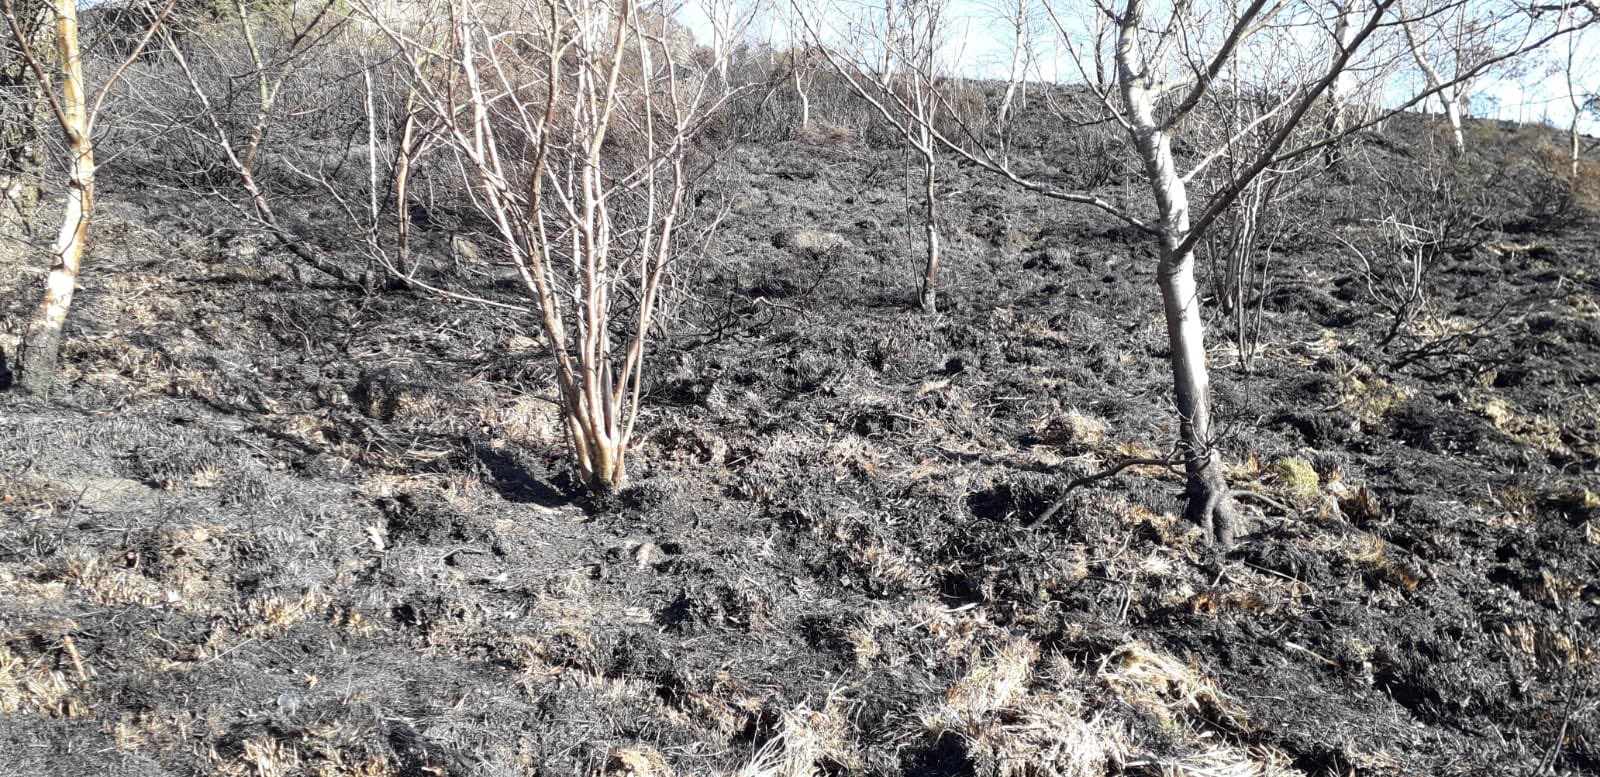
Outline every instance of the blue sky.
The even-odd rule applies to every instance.
[[[1501,73],[1472,84],[1470,116],[1529,122],[1546,121],[1563,128],[1572,114],[1565,74],[1567,43],[1559,40],[1548,49],[1524,61],[1517,72]],[[992,9],[992,0],[950,0],[945,18],[950,42],[944,56],[952,70],[971,77],[1005,78],[1010,62],[1011,35]],[[1590,29],[1574,39],[1574,58],[1579,92],[1600,92],[1600,31]],[[731,0],[686,0],[678,17],[706,43],[710,39],[706,8],[713,3],[725,3]],[[1077,80],[1070,62],[1058,56],[1036,64],[1033,77],[1048,80]],[[863,8],[863,0],[816,0],[830,5],[826,19],[838,26],[848,21],[851,8]],[[771,32],[768,24],[750,29],[750,38],[784,40],[782,30]],[[1590,116],[1580,124],[1590,134],[1600,127]],[[1049,46],[1053,34],[1040,34],[1040,43]],[[1390,90],[1404,89],[1398,82]],[[773,0],[786,6],[788,0]],[[1428,108],[1437,112],[1437,104]]]

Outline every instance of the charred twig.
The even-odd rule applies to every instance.
[[[1280,501],[1258,492],[1245,489],[1237,489],[1230,492],[1234,499],[1250,498],[1287,514],[1298,512],[1293,508]]]
[[[60,641],[61,647],[68,657],[77,677],[80,682],[87,683],[90,679],[74,640],[70,635],[63,635]]]
[[[1569,681],[1563,704],[1562,721],[1553,742],[1545,754],[1541,757],[1539,768],[1534,774],[1538,775],[1554,774],[1555,767],[1561,756],[1561,752],[1572,717],[1573,694]]]
[[[1108,469],[1072,480],[1064,487],[1060,496],[1038,518],[1038,522],[1046,522],[1053,518],[1066,504],[1071,491],[1112,477],[1133,466],[1162,466],[1170,468],[1178,465],[1181,461],[1174,457],[1136,457],[1122,460]]]

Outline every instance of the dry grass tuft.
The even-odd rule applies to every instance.
[[[1473,404],[1477,413],[1489,421],[1494,427],[1522,444],[1550,454],[1572,456],[1572,449],[1563,441],[1560,427],[1542,416],[1524,411],[1500,396],[1490,396]]]
[[[853,729],[838,696],[829,697],[822,711],[812,710],[803,705],[782,714],[778,733],[766,742],[750,762],[730,777],[817,777],[827,774],[860,772],[863,765],[853,738]]]
[[[1502,624],[1496,636],[1503,649],[1512,654],[1522,654],[1545,670],[1553,670],[1572,666],[1593,664],[1600,656],[1594,643],[1574,638],[1568,634],[1549,629],[1531,621],[1516,621]]]
[[[1291,777],[1300,776],[1304,773],[1291,767],[1291,760],[1284,753],[1273,748],[1262,746],[1253,747],[1247,750],[1229,746],[1218,746],[1163,765],[1161,773],[1164,777]]]
[[[939,715],[925,722],[932,728],[942,728],[941,723],[947,722],[959,725],[988,717],[997,711],[1011,707],[1027,692],[1034,666],[1039,656],[1037,646],[1027,639],[1017,638],[1006,642],[989,660],[978,663],[949,689]]]
[[[807,126],[801,129],[798,134],[801,141],[812,145],[837,147],[851,145],[857,142],[860,134],[852,127],[842,124],[825,120],[814,120]]]
[[[209,773],[225,777],[386,777],[414,774],[444,774],[443,770],[432,767],[403,771],[385,754],[371,754],[361,741],[365,732],[345,725],[335,724],[303,731],[293,737],[265,735],[246,739],[231,757],[221,755],[213,745],[200,752],[201,759],[209,765]]]
[[[615,748],[608,754],[603,772],[604,777],[670,777],[673,773],[663,757],[657,750],[647,745],[638,744]]]
[[[1359,368],[1342,376],[1342,396],[1335,408],[1346,408],[1352,411],[1364,425],[1370,426],[1379,423],[1409,398],[1405,391],[1366,368]]]
[[[1383,515],[1381,505],[1376,496],[1363,484],[1341,496],[1338,501],[1340,510],[1346,518],[1356,523],[1365,523],[1380,520]]]
[[[1262,745],[1245,747],[1230,743],[1234,735],[1257,729],[1247,712],[1195,666],[1158,652],[1145,643],[1132,642],[1115,649],[1103,659],[1096,678],[1135,708],[1152,715],[1166,727],[1181,734],[1195,750],[1181,758],[1164,759],[1158,764],[1163,777],[1291,777],[1304,774],[1291,767],[1292,760],[1279,749]]]
[[[1402,588],[1407,591],[1414,591],[1419,587],[1422,575],[1393,557],[1386,542],[1381,537],[1363,532],[1359,532],[1339,537],[1331,537],[1313,544],[1317,549],[1337,553],[1362,568],[1375,580]]]
[[[25,516],[49,512],[74,501],[77,495],[61,484],[45,478],[13,477],[0,474],[0,516],[11,514]]]
[[[1165,725],[1173,727],[1198,724],[1202,728],[1221,728],[1235,732],[1249,727],[1248,715],[1210,679],[1201,674],[1196,666],[1157,652],[1144,642],[1131,642],[1118,647],[1103,659],[1095,677],[1104,685],[1116,693],[1132,706],[1155,717]]]
[[[112,566],[97,558],[76,557],[67,561],[59,579],[93,603],[103,606],[128,606],[153,607],[176,602],[182,597],[175,591],[167,590],[151,579],[122,565]]]
[[[1321,501],[1323,495],[1320,477],[1315,469],[1309,462],[1297,457],[1289,457],[1277,461],[1273,467],[1273,472],[1276,477],[1277,491],[1291,503],[1302,508],[1314,506]]]
[[[320,617],[329,602],[328,596],[313,586],[307,589],[298,599],[289,600],[273,595],[249,600],[244,607],[241,633],[249,637],[257,637],[285,631],[308,617]]]
[[[57,718],[78,718],[86,716],[89,711],[73,692],[72,685],[65,673],[56,669],[57,661],[46,653],[28,659],[0,641],[0,713],[41,712]]]
[[[1070,451],[1083,451],[1103,443],[1109,431],[1108,425],[1102,420],[1082,413],[1075,409],[1069,409],[1064,413],[1048,419],[1037,432],[1040,442]]]
[[[1035,677],[1039,656],[1037,645],[1021,637],[1009,639],[985,659],[977,662],[948,689],[943,705],[921,717],[932,738],[959,737],[976,774],[986,777],[1087,777],[1106,773],[1109,764],[1120,761],[1124,749],[1120,735],[1102,725],[1097,717],[1085,718],[1087,706],[1079,693],[1056,682]]]

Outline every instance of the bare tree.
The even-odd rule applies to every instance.
[[[1022,107],[1018,102],[1026,103],[1026,86],[1033,60],[1033,42],[1037,32],[1036,3],[1032,0],[1002,0],[992,9],[1001,19],[1001,29],[1008,33],[1010,58],[1007,70],[1006,86],[995,114],[995,128],[1001,133],[1007,147],[1009,146],[1011,120],[1014,112]]]
[[[1481,71],[1569,32],[1580,22],[1551,25],[1536,8],[1504,16],[1508,39],[1520,42],[1399,100],[1386,113],[1347,122],[1341,133],[1304,134],[1302,124],[1325,99],[1334,83],[1353,68],[1382,69],[1392,53],[1371,44],[1408,20],[1398,12],[1398,0],[1373,0],[1349,21],[1333,56],[1323,56],[1304,47],[1304,30],[1337,28],[1345,10],[1294,0],[1175,0],[1098,0],[1086,16],[1071,15],[1072,9],[1046,6],[1065,54],[1074,64],[1100,113],[1073,120],[1082,127],[1104,119],[1117,123],[1143,166],[1147,197],[1124,202],[1089,190],[1073,190],[1023,175],[981,144],[981,133],[969,130],[953,138],[934,129],[934,137],[951,151],[1021,187],[1053,199],[1099,209],[1150,235],[1159,247],[1156,278],[1165,317],[1179,426],[1173,463],[1183,469],[1187,483],[1187,515],[1223,546],[1233,543],[1237,529],[1236,510],[1224,475],[1214,427],[1200,293],[1195,271],[1195,248],[1262,176],[1445,89],[1463,83]],[[1243,86],[1269,97],[1268,105],[1242,125],[1219,130],[1215,119]],[[913,115],[901,95],[888,90],[881,99],[899,102],[900,115]],[[1192,150],[1180,156],[1175,150],[1180,142]]]
[[[1566,37],[1561,67],[1571,113],[1568,125],[1569,151],[1570,160],[1569,175],[1575,183],[1579,175],[1582,150],[1580,146],[1581,125],[1585,116],[1594,113],[1596,98],[1592,92],[1581,87],[1580,83],[1588,73],[1582,72],[1585,65],[1581,52],[1584,42],[1582,32]],[[1588,61],[1587,66],[1592,67],[1593,63]],[[1563,13],[1569,12],[1564,8]]]
[[[812,116],[812,92],[817,76],[825,66],[820,53],[814,47],[809,45],[804,25],[805,11],[801,11],[801,4],[806,0],[791,0],[783,9],[782,22],[785,34],[784,46],[778,53],[778,66],[785,75],[800,105],[799,129],[803,132],[810,129]]]
[[[1329,86],[1325,127],[1329,136],[1337,138],[1344,134],[1351,121],[1357,89],[1355,74],[1350,68],[1340,72]],[[1334,25],[1331,38],[1333,46],[1329,55],[1336,56],[1350,48],[1361,18],[1362,0],[1341,0],[1334,13]],[[1341,160],[1342,143],[1332,143],[1325,149],[1324,158],[1327,167],[1332,168],[1337,166]]]
[[[574,463],[585,485],[598,494],[624,488],[644,380],[647,342],[658,322],[674,262],[687,248],[694,139],[729,94],[715,61],[697,71],[686,67],[689,40],[669,17],[644,9],[634,0],[519,0],[490,6],[471,0],[450,0],[435,19],[399,20],[366,3],[369,20],[401,50],[418,100],[437,136],[460,160],[480,212],[494,226],[498,249],[519,278],[546,337]],[[433,67],[419,66],[428,50],[444,52]]]
[[[337,12],[338,0],[323,0],[279,14],[268,14],[256,7],[261,1],[236,3],[230,22],[237,27],[237,38],[209,35],[187,35],[181,41],[170,27],[163,29],[164,53],[171,59],[195,103],[192,109],[181,105],[170,108],[173,114],[160,120],[180,125],[189,136],[211,149],[244,192],[248,213],[290,253],[308,266],[351,285],[365,285],[364,275],[314,250],[306,239],[281,222],[268,187],[261,180],[259,170],[274,130],[286,111],[282,101],[290,84],[307,72],[306,61],[335,38],[347,17]],[[299,101],[287,107],[289,112],[302,112],[308,107]],[[204,65],[223,71],[210,79]],[[206,62],[196,61],[203,51]],[[249,86],[238,90],[239,82]]]
[[[1516,13],[1515,6],[1504,8],[1463,2],[1434,5],[1413,2],[1400,5],[1405,44],[1417,68],[1440,106],[1449,128],[1452,147],[1457,154],[1464,153],[1466,144],[1462,123],[1464,109],[1473,77],[1462,77],[1469,73],[1480,74],[1486,70],[1483,63],[1495,58],[1500,49],[1521,45],[1515,37],[1507,39],[1506,17]]]
[[[16,57],[26,65],[62,137],[68,159],[65,198],[60,229],[50,249],[53,258],[40,307],[29,323],[17,360],[16,386],[32,395],[47,396],[56,374],[63,328],[74,297],[93,215],[95,166],[93,131],[96,114],[110,88],[127,66],[127,61],[117,68],[94,95],[88,91],[79,42],[76,0],[54,0],[48,10],[53,22],[55,50],[53,56],[36,48],[41,38],[33,29],[38,22],[36,6],[19,4],[12,0],[0,0],[0,8]],[[128,57],[129,63],[138,56],[173,5],[169,1],[164,9],[152,16],[150,25]]]

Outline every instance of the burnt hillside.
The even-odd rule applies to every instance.
[[[1236,549],[1218,554],[1181,514],[1182,475],[1140,466],[1061,496],[1065,484],[1127,458],[1166,452],[1177,434],[1152,247],[1109,217],[1037,198],[953,161],[942,189],[947,259],[943,313],[915,313],[915,185],[901,149],[850,131],[735,145],[701,184],[728,212],[706,255],[682,265],[670,326],[654,342],[632,487],[609,501],[590,500],[568,473],[547,358],[532,321],[399,290],[359,293],[306,273],[271,239],[178,186],[147,185],[154,158],[130,152],[101,178],[101,219],[66,336],[62,385],[47,404],[0,392],[0,772],[18,775],[986,775],[1569,775],[1600,773],[1600,475],[1600,261],[1590,179],[1559,176],[1561,138],[1542,129],[1473,124],[1467,157],[1447,160],[1425,119],[1408,115],[1352,141],[1341,164],[1288,190],[1261,245],[1264,270],[1243,301],[1247,328],[1212,303],[1210,344],[1228,473],[1252,524]],[[1119,196],[1137,195],[1136,168],[1041,114],[1017,131],[1019,168]],[[1439,229],[1426,254],[1425,300],[1397,325],[1386,292],[1392,265],[1362,266],[1343,242],[1390,213]],[[427,252],[492,251],[467,216],[436,215],[418,237]],[[0,296],[11,341],[36,299],[36,271],[8,267]],[[284,218],[329,224],[310,204]]]

